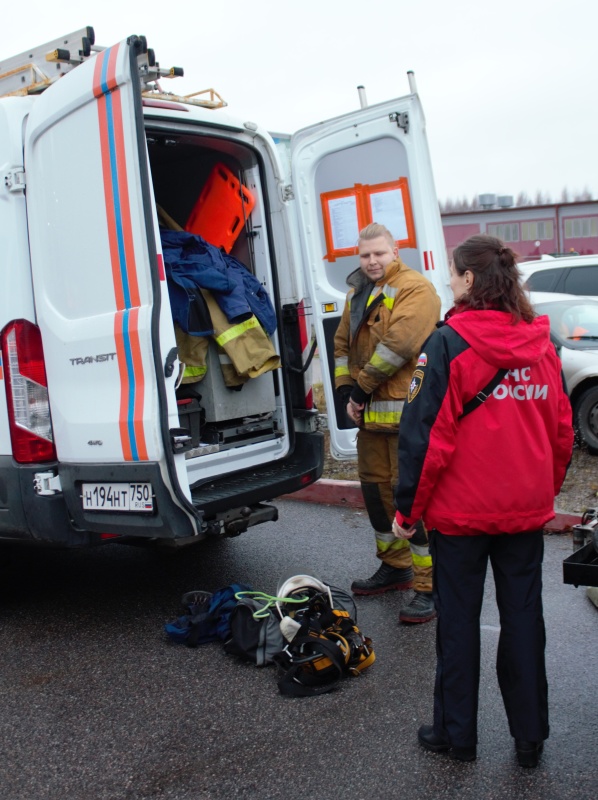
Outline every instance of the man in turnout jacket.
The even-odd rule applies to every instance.
[[[434,571],[434,596],[437,612],[437,660],[433,724],[420,727],[417,739],[424,748],[466,761],[476,758],[478,697],[480,673],[480,618],[488,560],[492,566],[501,625],[495,666],[519,765],[534,768],[548,733],[548,698],[544,656],[545,632],[541,598],[542,582],[543,527],[554,515],[554,499],[562,485],[571,456],[573,440],[572,415],[561,372],[561,364],[551,340],[548,316],[536,317],[520,283],[513,251],[493,236],[477,235],[455,248],[450,269],[455,303],[445,322],[426,342],[410,385],[399,442],[400,481],[396,493],[397,516],[392,527],[398,537],[410,537],[413,523],[422,518],[429,531]]]
[[[411,603],[399,613],[403,622],[427,622],[435,617],[432,595],[432,567],[426,532],[422,524],[411,541],[399,540],[391,533],[395,509],[393,495],[398,478],[398,439],[403,405],[422,344],[433,330],[440,313],[440,300],[432,284],[419,273],[405,265],[398,256],[398,249],[391,233],[384,226],[372,223],[360,232],[358,245],[360,268],[349,275],[347,282],[350,288],[335,339],[335,387],[349,418],[359,427],[357,438],[358,471],[367,512],[375,534],[377,556],[382,562],[375,574],[367,579],[354,581],[351,588],[355,594],[370,595],[394,589],[405,590],[413,587],[416,593]]]

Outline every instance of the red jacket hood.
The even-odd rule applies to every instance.
[[[511,313],[493,310],[467,310],[462,312],[451,314],[446,324],[453,328],[484,360],[499,369],[513,369],[528,366],[539,361],[546,352],[550,344],[550,324],[548,316],[539,316],[529,323],[524,321],[514,322]]]

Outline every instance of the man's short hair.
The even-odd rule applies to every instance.
[[[371,240],[383,236],[385,237],[393,249],[396,247],[396,242],[391,232],[383,225],[373,222],[362,229],[359,233],[359,240]]]

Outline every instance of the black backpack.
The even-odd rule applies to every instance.
[[[274,663],[276,657],[283,649],[284,641],[280,626],[280,619],[273,611],[271,602],[268,597],[258,592],[250,592],[246,595],[242,592],[237,595],[237,603],[230,616],[230,636],[224,641],[224,648],[225,652],[251,662],[259,666],[265,666]]]

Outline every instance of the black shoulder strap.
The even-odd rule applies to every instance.
[[[473,398],[464,405],[462,414],[460,415],[459,419],[461,419],[470,413],[487,400],[490,395],[503,379],[509,370],[506,369],[500,369],[488,384]]]

